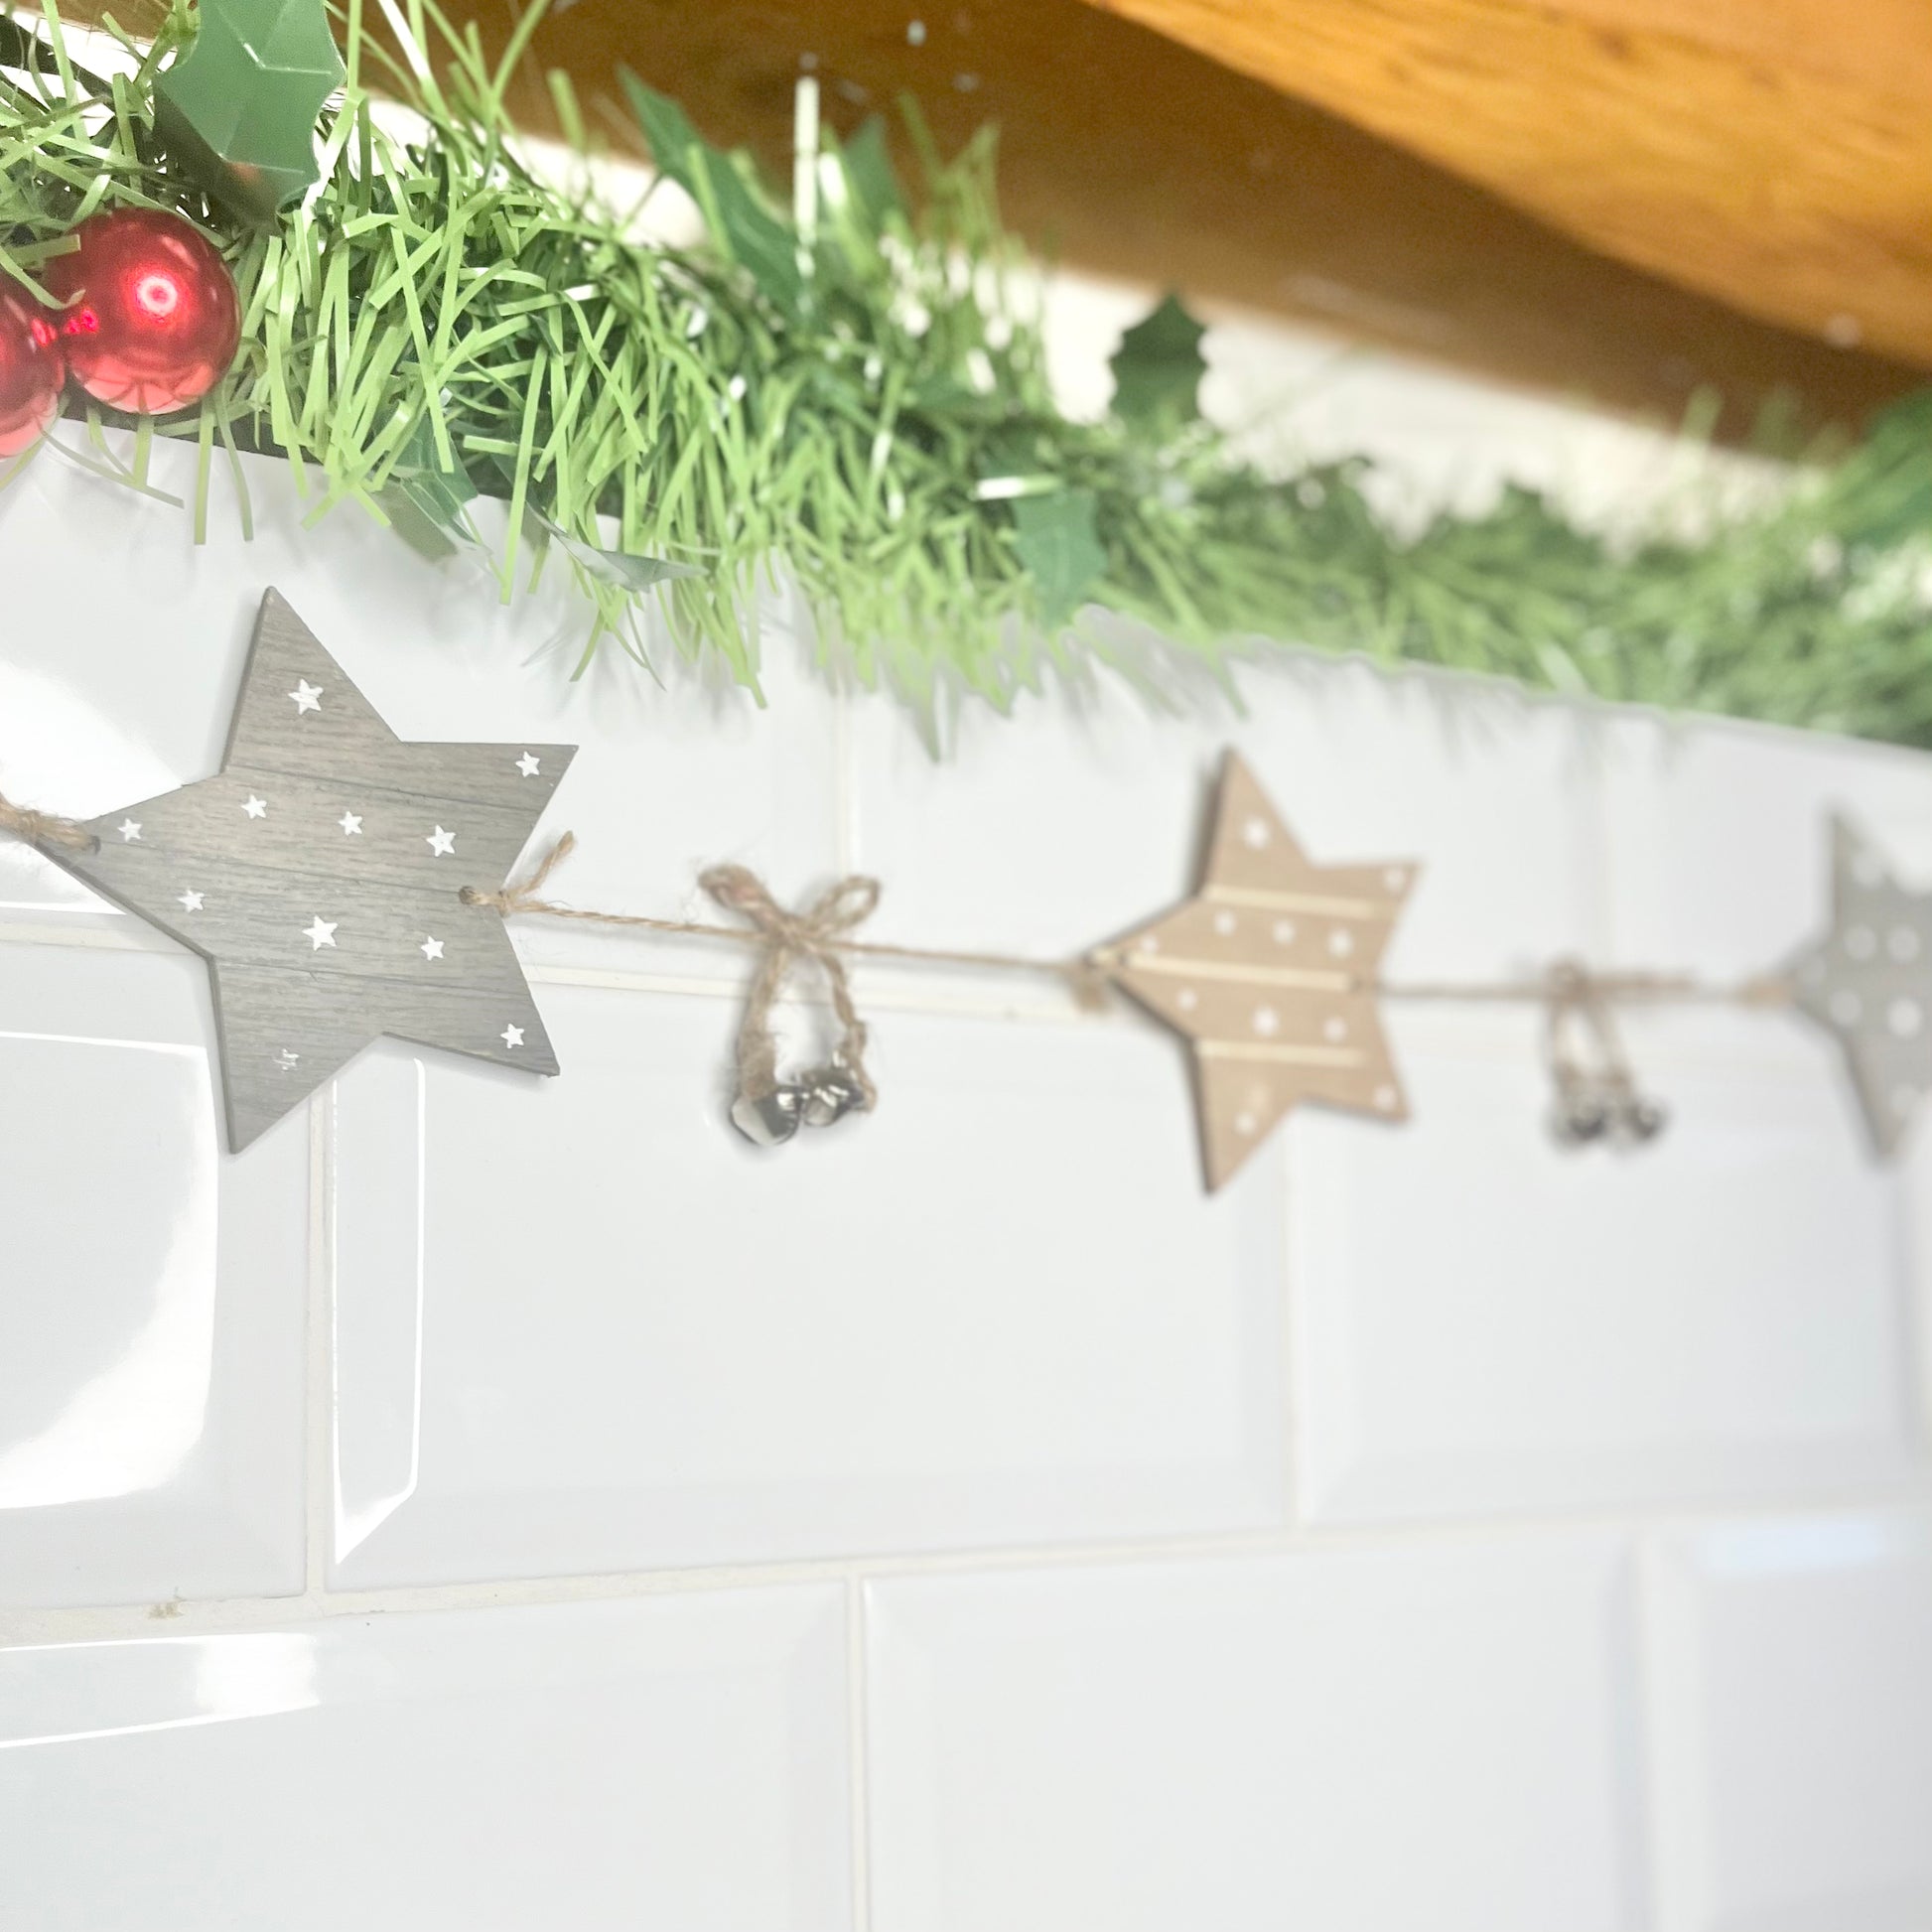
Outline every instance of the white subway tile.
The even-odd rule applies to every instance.
[[[1907,1375],[1909,1279],[1895,1181],[1870,1163],[1842,1106],[1830,1057],[1788,1018],[1698,1010],[1626,1022],[1624,1032],[1642,1085],[1671,1110],[1663,1138],[1641,1150],[1563,1150],[1549,1135],[1550,1090],[1536,1014],[1452,1017],[1402,1009],[1392,1031],[1415,1116],[1403,1131],[1310,1114],[1289,1125],[1300,1499],[1319,1519],[1358,1519],[1836,1494],[1855,1484],[1904,1482],[1914,1470],[1915,1422]]]
[[[1932,1517],[1918,1512],[1742,1520],[1661,1538],[1648,1573],[1663,1932],[1905,1932],[1932,1923]]]
[[[346,1926],[515,1932],[663,1925],[684,1932],[849,1932],[851,1896],[844,1614],[838,1591],[809,1589],[330,1620],[283,1630],[0,1651],[0,1802],[8,1849],[0,1863],[0,1923],[43,1932],[144,1932],[158,1924],[336,1932]]]
[[[221,1152],[206,973],[198,961],[179,956],[0,943],[0,1621],[9,1607],[299,1590],[303,1574],[303,1342],[308,1233],[307,1116],[299,1113],[238,1160]]]
[[[1687,969],[1714,977],[1776,972],[1823,929],[1830,918],[1830,814],[1844,811],[1879,846],[1908,885],[1932,886],[1932,758],[1894,748],[1714,720],[1674,724],[1628,715],[1605,735],[1604,758],[1612,933],[1617,962],[1654,969]]]
[[[751,1148],[723,1117],[738,1010],[715,998],[551,987],[544,1006],[566,1071],[544,1083],[384,1045],[342,1080],[339,1099],[337,1581],[357,1586],[1225,1530],[1279,1522],[1283,1505],[1280,1171],[1265,1158],[1220,1200],[1201,1198],[1184,1067],[1168,1040],[1140,1028],[873,1013],[880,1110],[767,1152]]]
[[[1254,1932],[1290,1924],[1334,1932],[1584,1932],[1631,1925],[1641,1915],[1629,1585],[1622,1547],[1606,1538],[1567,1537],[1154,1567],[1073,1569],[879,1583],[868,1587],[873,1923],[879,1932]]]

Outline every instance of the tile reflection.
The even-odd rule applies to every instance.
[[[0,716],[9,720],[8,785],[11,796],[78,817],[90,816],[128,799],[154,795],[181,781],[154,750],[126,734],[107,711],[51,676],[0,660]],[[0,910],[41,910],[54,906],[120,917],[120,910],[84,888],[39,854],[14,841],[0,842]]]
[[[118,1737],[280,1715],[320,1706],[318,1639],[308,1632],[236,1634],[161,1641],[22,1648],[0,1657],[0,1680],[15,1676],[17,1697],[0,1697],[0,1751]]]
[[[151,1308],[116,1359],[75,1389],[38,1434],[0,1449],[0,1509],[32,1509],[131,1495],[166,1484],[185,1465],[205,1433],[212,1366],[218,1236],[217,1153],[212,1128],[214,1114],[208,1060],[200,1047],[2,1033],[0,1041],[61,1048],[110,1048],[124,1067],[126,1055],[155,1055],[173,1063],[149,1091],[158,1107],[141,1109],[144,1147],[166,1147],[165,1201],[155,1201],[151,1177],[146,1203],[108,1203],[98,1211],[126,1216],[138,1227],[144,1206],[167,1216],[165,1244],[155,1266]],[[13,1175],[24,1190],[35,1190],[36,1152],[50,1171],[39,1178],[58,1199],[72,1191],[52,1170],[71,1158],[71,1142],[57,1136],[26,1152],[27,1171]],[[74,1279],[63,1286],[104,1307],[109,1283]],[[138,1178],[121,1173],[118,1182],[139,1192]]]

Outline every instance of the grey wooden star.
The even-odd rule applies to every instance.
[[[559,1068],[498,911],[461,899],[464,886],[494,887],[506,878],[573,757],[574,746],[401,743],[276,591],[264,597],[220,773],[91,822],[92,852],[48,852],[81,880],[207,958],[211,968],[230,1148],[242,1150],[381,1034],[549,1075]]]
[[[1932,894],[1910,892],[1896,884],[1878,852],[1842,817],[1832,822],[1832,925],[1825,935],[1791,965],[1790,976],[1796,1005],[1837,1036],[1846,1057],[1871,1141],[1881,1158],[1895,1153],[1932,1081]]]

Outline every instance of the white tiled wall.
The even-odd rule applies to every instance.
[[[1784,1018],[1691,1011],[1631,1026],[1632,1049],[1674,1122],[1650,1154],[1560,1156],[1545,1138],[1535,1017],[1446,1004],[1400,1008],[1390,1024],[1418,1117],[1402,1132],[1310,1112],[1214,1201],[1198,1195],[1183,1056],[1151,1025],[1083,1018],[1047,983],[863,971],[885,1103],[877,1117],[759,1156],[722,1122],[739,955],[535,926],[517,933],[566,1069],[549,1084],[385,1043],[240,1160],[218,1152],[203,970],[17,848],[0,847],[0,1929],[763,1932],[1927,1932],[1932,1926],[1932,1509],[1926,1420],[1932,1155],[1873,1170],[1826,1044]],[[1681,729],[1306,659],[1243,674],[1245,710],[1157,719],[1119,694],[962,721],[944,766],[886,701],[835,698],[801,674],[782,604],[765,626],[770,713],[670,669],[666,691],[616,662],[570,685],[566,605],[502,614],[481,581],[423,569],[346,511],[300,539],[284,473],[253,465],[261,539],[189,550],[180,527],[45,462],[0,501],[10,596],[0,616],[0,788],[90,813],[212,767],[259,591],[279,586],[405,736],[573,739],[585,747],[542,836],[581,833],[560,897],[679,915],[706,861],[751,863],[789,898],[856,865],[886,878],[880,937],[1065,954],[1157,910],[1185,889],[1205,777],[1236,742],[1316,857],[1421,862],[1389,973],[1406,981],[1529,970],[1555,953],[1726,974],[1776,964],[1823,912],[1825,807],[1841,804],[1932,880],[1932,759],[1719,725]]]

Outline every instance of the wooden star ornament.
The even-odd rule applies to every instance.
[[[93,851],[46,849],[48,858],[208,960],[214,994],[230,1149],[242,1150],[380,1035],[387,1035],[546,1075],[559,1068],[498,910],[463,900],[462,888],[492,886],[507,877],[575,753],[572,746],[402,743],[276,592],[264,597],[220,773],[89,822]]]
[[[1094,956],[1106,976],[1187,1039],[1191,1047],[1204,1172],[1209,1192],[1230,1180],[1293,1107],[1310,1101],[1394,1121],[1407,1118],[1407,1103],[1378,1019],[1375,979],[1379,962],[1417,870],[1411,863],[1321,868],[1307,857],[1243,760],[1231,750],[1224,759],[1200,885],[1194,897]]]
[[[1832,821],[1832,921],[1829,930],[1791,965],[1789,976],[1794,1004],[1836,1036],[1850,1071],[1873,1150],[1883,1159],[1895,1154],[1932,1085],[1932,894],[1912,892],[1898,885],[1878,851],[1842,817]]]

